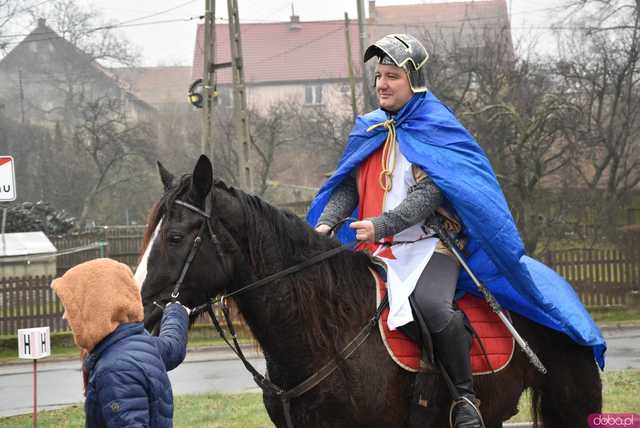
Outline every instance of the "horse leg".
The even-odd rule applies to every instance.
[[[494,374],[483,375],[474,377],[474,385],[481,403],[480,408],[486,428],[501,428],[504,420],[507,420],[518,413],[518,406],[519,400],[525,387],[523,380],[526,362],[523,355],[516,349],[513,357],[508,366]]]

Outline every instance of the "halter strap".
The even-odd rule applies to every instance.
[[[202,237],[205,227],[207,227],[214,244],[218,245],[217,238],[212,229],[210,222],[211,214],[210,216],[211,206],[207,203],[207,210],[206,212],[195,206],[186,202],[179,200],[173,201],[178,205],[182,206],[204,217],[204,220],[201,225],[183,266],[180,274],[171,294],[171,300],[175,302],[180,294],[180,289],[184,281],[186,275],[200,247],[202,241]],[[208,201],[208,197],[205,199]]]
[[[176,200],[173,202],[199,214],[205,218],[210,220],[210,213],[208,213],[202,210],[194,205],[188,203],[181,200]]]

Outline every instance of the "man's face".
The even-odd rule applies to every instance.
[[[397,112],[412,98],[413,94],[406,72],[401,68],[394,65],[382,64],[377,64],[375,72],[375,84],[379,105],[385,110],[392,112]]]

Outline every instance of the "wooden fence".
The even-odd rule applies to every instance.
[[[68,329],[66,321],[62,320],[63,307],[49,286],[54,277],[42,276],[37,277],[5,278],[0,281],[0,335],[16,334],[17,329],[45,326],[50,326],[52,332],[63,331]]]
[[[640,243],[628,246],[625,250],[570,250],[550,252],[543,257],[544,261],[567,279],[575,288],[584,304],[589,307],[626,305],[631,294],[640,292]],[[16,278],[0,279],[0,334],[15,334],[16,329],[46,325],[50,325],[53,332],[67,329],[66,322],[61,320],[62,308],[49,287],[52,277]],[[143,227],[111,227],[95,230],[91,232],[53,240],[59,250],[78,247],[99,241],[108,243],[104,250],[95,249],[61,256],[58,261],[58,275],[63,274],[68,268],[84,261],[103,255],[118,259],[135,269],[142,240]]]
[[[62,306],[50,288],[50,284],[54,277],[0,278],[0,335],[15,334],[17,329],[50,325],[52,332],[68,330],[68,325],[62,318],[63,310]],[[65,273],[69,268],[85,261],[100,257],[110,257],[129,265],[133,270],[137,266],[138,258],[144,230],[143,226],[112,226],[96,228],[91,231],[50,239],[59,252],[63,253],[67,250],[97,243],[102,243],[101,247],[77,251],[57,256],[57,277]]]
[[[605,306],[622,306],[628,304],[631,297],[634,293],[640,293],[640,245],[628,245],[624,251],[616,249],[581,249],[558,251],[547,253],[545,257],[545,262],[569,281],[579,295],[582,302],[588,307]]]
[[[57,262],[57,274],[61,275],[71,267],[88,260],[100,257],[111,257],[128,265],[133,269],[137,264],[145,226],[109,226],[96,228],[90,231],[52,239],[52,244],[60,251],[96,243],[104,243],[103,247],[59,256]]]

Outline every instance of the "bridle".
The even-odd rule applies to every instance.
[[[172,301],[176,301],[178,298],[180,293],[180,289],[184,281],[184,279],[199,249],[202,242],[202,236],[205,228],[209,231],[210,238],[216,247],[217,251],[220,252],[220,243],[211,225],[211,204],[207,205],[206,212],[193,205],[181,200],[175,200],[174,203],[184,207],[202,216],[204,219],[194,240],[191,248],[172,291],[171,296]]]
[[[294,428],[290,413],[290,400],[300,396],[312,389],[329,376],[361,346],[375,329],[383,310],[389,302],[386,295],[372,316],[365,324],[358,333],[337,355],[306,379],[292,388],[285,389],[275,384],[259,372],[246,358],[239,344],[227,304],[227,298],[249,291],[277,280],[328,259],[344,251],[351,249],[352,243],[348,243],[322,253],[293,266],[258,280],[254,281],[230,293],[223,294],[217,303],[210,299],[205,303],[193,308],[191,312],[192,317],[203,312],[207,312],[215,329],[223,340],[242,362],[247,370],[252,374],[255,382],[264,392],[280,399],[282,403],[287,427]],[[201,225],[171,293],[171,301],[176,302],[186,275],[202,243],[202,238],[206,228],[219,256],[222,256],[220,243],[211,225],[211,206],[209,194],[205,197],[206,207],[204,211],[192,204],[176,199],[174,203],[202,216],[204,220]],[[214,304],[220,305],[231,338],[230,342],[213,309]],[[154,302],[159,308],[164,309],[159,303]]]

